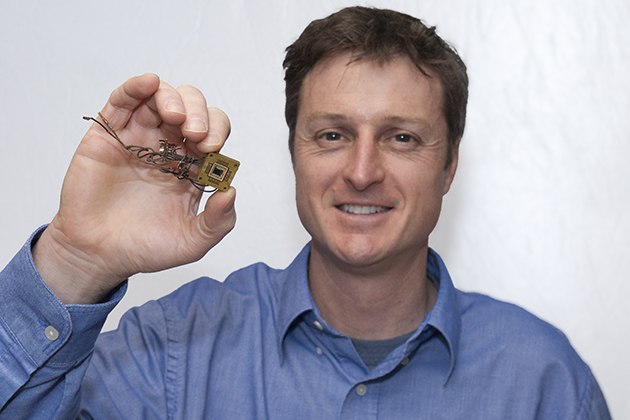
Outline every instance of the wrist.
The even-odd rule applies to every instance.
[[[31,246],[31,250],[34,264],[42,279],[50,289],[64,305],[77,304],[93,304],[101,302],[110,294],[112,290],[119,286],[127,278],[109,274],[99,268],[97,256],[84,249],[72,246],[59,238],[64,236],[51,225],[42,232],[39,238],[35,237]]]

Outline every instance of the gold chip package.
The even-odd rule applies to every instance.
[[[209,153],[206,157],[201,167],[198,172],[197,181],[213,187],[223,191],[227,191],[241,162],[217,153]]]

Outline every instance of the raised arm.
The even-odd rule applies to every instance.
[[[201,193],[188,182],[182,181],[138,161],[101,127],[94,123],[81,142],[70,165],[63,184],[60,209],[33,249],[34,262],[43,279],[64,304],[83,304],[96,303],[127,278],[135,273],[157,271],[199,260],[233,228],[235,222],[234,189],[214,193],[207,201],[204,211],[197,215]],[[230,132],[230,121],[222,111],[207,107],[204,96],[195,87],[183,86],[175,89],[150,73],[129,80],[113,92],[101,113],[124,143],[157,148],[161,138],[182,147],[182,152],[200,156],[220,149]]]
[[[210,196],[203,212],[196,214],[202,193],[189,182],[140,162],[98,124],[94,123],[79,145],[64,180],[59,211],[40,237],[28,242],[0,274],[0,419],[33,418],[76,418],[79,409],[82,383],[96,339],[107,315],[125,292],[117,286],[134,273],[155,271],[194,261],[200,258],[232,229],[235,222],[234,188]],[[129,80],[115,90],[99,116],[100,123],[104,117],[125,144],[159,148],[159,139],[165,139],[181,148],[178,153],[200,157],[221,148],[230,131],[230,122],[222,111],[207,107],[203,95],[194,87],[184,86],[174,89],[154,75],[148,74]]]

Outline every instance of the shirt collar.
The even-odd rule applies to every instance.
[[[311,247],[309,242],[286,269],[279,272],[279,277],[275,285],[278,302],[275,313],[277,317],[276,329],[278,346],[280,353],[280,360],[283,360],[283,344],[284,338],[298,317],[305,312],[314,309],[314,302],[312,298],[308,284],[308,265]]]
[[[431,326],[443,336],[447,344],[450,357],[450,367],[445,379],[446,384],[454,369],[458,352],[461,329],[461,315],[456,291],[444,262],[434,250],[429,249],[427,261],[427,274],[435,282],[438,289],[438,296],[434,307],[426,316],[419,328],[407,341],[406,355],[411,352],[419,345],[419,337],[427,326]],[[283,358],[283,339],[298,317],[308,311],[317,311],[308,284],[308,264],[311,247],[310,241],[287,268],[279,272],[279,277],[275,283],[278,302],[276,306],[277,324],[277,339],[281,361]]]
[[[461,314],[457,291],[454,286],[452,280],[444,263],[440,256],[434,250],[429,249],[427,260],[427,276],[437,283],[438,289],[438,296],[432,310],[426,315],[424,320],[415,335],[419,335],[424,329],[424,325],[430,325],[443,336],[447,344],[450,357],[450,367],[448,373],[445,378],[445,385],[450,377],[455,367],[459,346],[461,331]],[[414,339],[413,335],[408,343]]]

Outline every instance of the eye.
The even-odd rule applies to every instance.
[[[336,132],[329,132],[324,134],[323,134],[322,138],[328,141],[337,141],[342,139],[342,135]]]
[[[407,134],[399,134],[393,137],[396,142],[407,143],[413,141],[413,137]]]
[[[416,150],[422,143],[419,136],[415,133],[402,129],[397,128],[384,133],[383,134],[382,141],[384,146],[399,152],[408,152]]]

